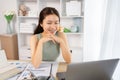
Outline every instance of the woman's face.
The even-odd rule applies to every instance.
[[[56,34],[54,33],[58,30],[59,26],[59,17],[53,14],[46,16],[45,19],[44,19],[42,24],[41,25],[43,28],[45,33],[47,33]]]

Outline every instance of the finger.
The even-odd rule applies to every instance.
[[[55,41],[55,35],[50,35],[52,39],[53,38]]]
[[[55,31],[54,34],[55,35],[57,31]]]
[[[51,34],[48,30],[47,28],[46,31],[48,34]]]
[[[55,45],[56,44],[55,40],[52,39],[52,41]]]
[[[51,34],[47,34],[43,37],[50,38],[51,38]]]
[[[54,40],[51,38],[47,38],[48,42],[50,40],[55,44],[56,44],[55,40]]]

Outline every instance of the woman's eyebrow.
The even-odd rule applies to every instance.
[[[59,22],[59,20],[54,21],[50,20],[46,21],[49,22]]]

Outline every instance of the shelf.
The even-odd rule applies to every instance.
[[[28,35],[26,34],[32,35],[34,33],[29,33],[21,32],[18,34],[23,34]]]
[[[37,0],[19,0],[17,1],[24,2],[37,2]]]
[[[60,0],[39,0],[39,11],[40,11],[45,7],[53,7],[57,9],[59,13],[60,11]]]
[[[65,18],[84,18],[84,16],[63,16],[59,17],[64,19]],[[35,16],[37,17],[33,16],[18,16],[18,18],[34,18],[38,19],[40,17]]]
[[[37,17],[31,16],[18,16],[18,18],[21,18],[26,19],[24,18],[33,19],[38,19],[40,17],[35,16]]]
[[[83,35],[83,33],[74,33],[70,32],[72,33],[64,33],[68,35],[70,34],[71,35],[75,34],[76,35]]]
[[[27,26],[22,25],[22,28],[21,25],[23,23],[31,23],[29,24],[33,23],[37,25],[36,26],[38,25],[39,13],[43,8],[48,7],[53,7],[57,9],[60,15],[60,25],[63,27],[65,27],[71,30],[71,32],[66,33],[64,32],[66,36],[68,43],[69,46],[72,51],[73,49],[73,53],[72,55],[73,59],[71,60],[75,61],[79,61],[79,56],[83,57],[81,56],[83,48],[84,28],[84,6],[83,8],[84,4],[83,5],[84,1],[85,0],[77,0],[82,3],[81,7],[78,7],[78,9],[82,11],[78,12],[81,14],[69,14],[68,16],[67,11],[70,9],[66,9],[69,7],[66,8],[66,3],[70,1],[71,0],[17,0],[17,4],[18,12],[19,13],[19,8],[21,4],[23,4],[28,8],[26,16],[23,16],[19,14],[18,13],[17,16],[16,15],[18,22],[18,28],[17,26],[18,32],[17,31],[18,37],[18,43],[19,59],[24,60],[28,60],[31,55],[29,54],[30,52],[30,39],[33,34],[33,32],[30,32],[30,27],[29,25]],[[76,32],[71,28],[73,27],[75,26],[79,27],[77,28],[77,32]],[[73,6],[74,8],[76,7],[74,6]],[[78,59],[75,58],[77,57]],[[23,32],[22,30],[23,28]],[[77,54],[78,56],[76,56]]]
[[[61,18],[84,18],[84,16],[61,16]]]

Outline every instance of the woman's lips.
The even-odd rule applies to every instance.
[[[57,31],[55,30],[47,30],[51,33],[55,33]]]

